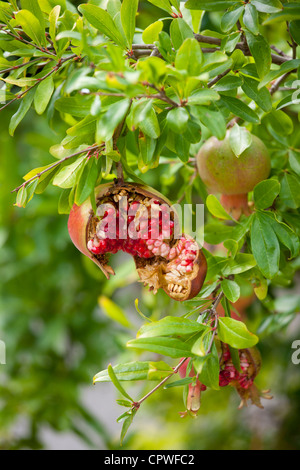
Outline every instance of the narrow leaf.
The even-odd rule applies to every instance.
[[[135,31],[135,20],[138,8],[138,6],[139,0],[123,0],[121,8],[121,20],[124,31],[130,48],[131,48]]]

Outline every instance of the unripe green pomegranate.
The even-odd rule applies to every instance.
[[[248,199],[247,194],[260,182],[269,177],[271,166],[269,153],[264,143],[256,135],[251,135],[252,141],[250,146],[237,158],[231,147],[229,138],[230,130],[228,130],[224,140],[219,140],[214,136],[208,139],[201,148],[197,156],[197,165],[200,176],[211,193],[221,193],[221,202],[226,209],[235,216],[239,216],[242,213],[249,214]]]

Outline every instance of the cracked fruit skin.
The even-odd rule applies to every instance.
[[[190,299],[198,294],[205,280],[207,265],[205,257],[195,241],[190,236],[183,234],[175,238],[174,233],[177,216],[168,200],[158,192],[144,185],[120,182],[100,185],[95,190],[95,194],[97,209],[95,216],[89,199],[80,206],[74,205],[70,213],[68,224],[68,228],[71,239],[76,247],[100,267],[107,278],[115,272],[108,264],[109,255],[120,250],[127,252],[133,256],[140,280],[154,292],[161,288],[173,299],[181,301]],[[125,228],[125,236],[121,232]]]
[[[210,191],[227,195],[235,195],[244,194],[252,191],[256,184],[268,177],[271,169],[270,157],[267,149],[264,143],[256,136],[252,134],[252,144],[237,158],[230,147],[229,138],[229,132],[227,132],[225,139],[221,141],[214,136],[208,139],[201,148],[197,156],[197,164],[199,173],[203,181]]]

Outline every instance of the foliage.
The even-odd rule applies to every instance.
[[[123,422],[122,440],[142,402],[151,395],[151,391],[137,402],[128,395],[120,381],[163,379],[161,386],[178,372],[180,362],[172,369],[163,356],[172,358],[191,357],[201,382],[214,390],[219,388],[218,377],[219,370],[218,349],[222,341],[235,350],[253,347],[259,339],[250,330],[260,335],[277,332],[292,322],[300,301],[280,310],[275,288],[292,286],[299,266],[300,153],[298,86],[300,60],[297,56],[300,5],[294,2],[282,3],[278,0],[222,1],[207,2],[201,0],[149,2],[159,8],[162,16],[141,29],[135,25],[140,2],[128,0],[93,1],[76,7],[68,1],[21,0],[20,6],[14,1],[0,4],[0,63],[2,112],[17,104],[8,126],[10,136],[14,136],[23,119],[34,111],[38,116],[46,114],[48,134],[57,133],[48,149],[55,161],[38,161],[35,169],[26,166],[23,184],[17,187],[16,206],[25,208],[35,194],[49,193],[51,207],[51,185],[61,188],[58,209],[59,214],[67,214],[74,203],[80,205],[89,197],[93,200],[95,185],[116,178],[116,168],[121,164],[127,178],[136,181],[145,180],[175,202],[203,201],[206,205],[205,241],[208,270],[205,286],[196,298],[176,307],[159,294],[156,306],[151,313],[136,307],[147,323],[142,326],[136,338],[127,341],[129,360],[100,372],[95,377],[95,382],[111,381],[125,398],[118,403],[128,408],[118,419]],[[195,168],[195,156],[203,143],[212,135],[222,140],[229,131],[231,147],[237,158],[252,144],[246,128],[265,142],[271,154],[272,168],[270,178],[258,184],[248,197],[254,212],[237,220],[227,213],[216,196],[209,195]],[[264,313],[260,326],[255,322],[250,326],[231,317],[232,306],[240,298],[245,285],[256,294]],[[132,327],[121,308],[109,299],[117,284],[99,302],[104,313],[127,329]],[[150,355],[140,358],[140,350],[158,354],[159,361],[149,360]],[[225,318],[219,318],[215,310],[222,298]],[[186,399],[190,382],[177,382],[176,386],[183,387]],[[71,301],[65,308],[66,315],[71,317],[74,306]],[[35,251],[31,267],[39,263],[40,254]],[[89,291],[88,304],[96,300],[96,293]],[[41,205],[37,227],[47,209]],[[80,339],[88,348],[89,332]],[[84,362],[75,366],[85,376]],[[274,37],[272,27],[280,30],[281,37]],[[52,246],[51,236],[45,245]],[[60,277],[58,285],[64,290]]]

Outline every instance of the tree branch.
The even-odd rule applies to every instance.
[[[0,108],[0,112],[8,106],[17,100],[21,98],[29,91],[35,87],[41,82],[50,76],[54,73],[61,68],[64,63],[70,60],[79,57],[75,54],[72,54],[72,55],[66,58],[60,60],[55,67],[54,67],[44,76],[40,78],[36,79],[36,82],[25,90],[19,94],[14,98],[8,102],[3,106]]]
[[[153,44],[134,44],[132,47],[133,51],[141,51],[143,55],[149,55],[158,50]],[[221,39],[202,35],[200,34],[193,34],[196,40],[201,43],[219,46],[221,45]],[[293,58],[289,56],[280,51],[281,55],[273,54],[271,52],[272,63],[279,65]],[[240,49],[246,56],[250,56],[251,53],[246,42],[241,42],[236,45],[235,49]],[[203,52],[214,52],[219,49],[215,48],[207,49],[208,50],[203,49]],[[273,50],[277,50],[273,46]]]
[[[223,73],[221,73],[218,75],[213,79],[210,82],[209,81],[207,85],[209,88],[219,81],[219,80],[228,74],[231,70],[231,68],[226,69]]]
[[[23,187],[24,187],[34,180],[39,179],[42,175],[56,167],[65,161],[70,159],[78,155],[85,153],[90,154],[91,151],[98,150],[101,148],[103,148],[103,144],[100,145],[92,146],[80,151],[74,153],[70,155],[65,157],[62,159],[57,161],[44,170],[38,173],[31,178],[27,180],[22,184],[11,191],[11,193],[17,192],[18,191]]]
[[[55,53],[54,53],[50,51],[46,48],[40,47],[37,45],[28,41],[20,35],[17,36],[10,31],[4,30],[3,28],[8,26],[4,25],[0,25],[0,30],[1,30],[5,33],[14,38],[14,39],[27,45],[29,45],[44,53],[46,53],[52,56],[56,57]]]
[[[0,70],[0,74],[8,73],[14,70],[27,66],[27,68],[31,66],[33,64],[40,61],[47,60],[52,60],[51,58],[45,57],[37,57],[39,58],[35,58],[29,62],[24,63],[17,65],[11,67],[6,69]]]

